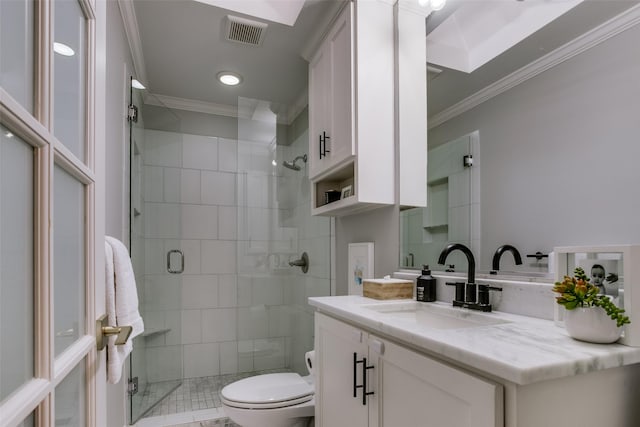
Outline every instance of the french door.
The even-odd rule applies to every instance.
[[[101,196],[101,180],[96,179],[96,112],[103,109],[96,100],[96,0],[0,0],[0,426],[102,426],[105,410],[96,406],[97,396],[104,394],[104,355],[95,350],[95,318],[104,311],[104,271],[102,262],[96,263],[103,255],[103,213],[96,215],[96,202]]]

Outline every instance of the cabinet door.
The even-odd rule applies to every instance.
[[[337,427],[341,426],[358,427],[366,427],[368,423],[368,406],[362,405],[362,388],[358,388],[354,399],[354,352],[358,360],[362,360],[367,354],[367,350],[365,335],[361,330],[318,313],[316,313],[315,318],[316,386],[316,401],[315,422],[317,427]],[[357,384],[362,384],[362,371],[361,364],[357,364],[355,371]]]
[[[309,68],[309,162],[309,177],[312,178],[317,175],[324,169],[328,163],[328,158],[319,154],[323,151],[323,135],[331,135],[329,116],[330,76],[330,53],[324,45],[314,57],[310,63]]]
[[[355,137],[352,124],[354,115],[353,90],[353,77],[354,61],[353,48],[354,44],[352,28],[352,2],[346,8],[328,35],[327,41],[331,59],[330,76],[331,82],[329,115],[331,126],[331,133],[328,145],[330,152],[328,157],[330,166],[338,164],[355,153]]]
[[[501,386],[436,361],[430,358],[376,337],[370,335],[370,359],[375,368],[376,380],[374,386],[378,395],[378,399],[371,399],[369,427],[503,427],[503,391]]]

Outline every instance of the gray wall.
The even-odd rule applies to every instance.
[[[346,295],[348,287],[347,277],[348,271],[348,243],[374,242],[374,272],[377,279],[391,274],[398,269],[399,239],[399,206],[391,206],[374,210],[366,213],[344,217],[336,219],[336,252],[335,256],[336,270],[336,295]]]
[[[126,243],[128,224],[128,124],[126,120],[126,107],[129,102],[129,77],[133,72],[132,60],[121,17],[117,2],[110,0],[107,4],[107,75],[106,137],[106,204],[107,208],[106,217],[106,234],[122,239]]]
[[[482,164],[481,177],[481,196],[482,268],[487,269],[495,248],[504,243],[515,244],[523,253],[548,252],[555,246],[597,244],[640,243],[640,199],[637,187],[640,182],[640,169],[637,164],[640,154],[640,58],[637,47],[640,36],[640,26],[636,26],[445,123],[429,131],[429,143],[437,145],[479,128]]]

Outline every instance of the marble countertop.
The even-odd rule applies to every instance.
[[[593,344],[577,341],[569,337],[565,329],[552,321],[494,311],[485,315],[509,323],[456,329],[430,329],[402,319],[382,314],[364,307],[368,304],[392,304],[409,300],[393,300],[383,301],[357,296],[309,297],[309,303],[321,312],[350,322],[374,333],[378,332],[397,341],[436,355],[441,358],[506,380],[521,385],[633,364],[640,362],[640,349],[619,344]],[[418,304],[433,304],[450,308],[450,304],[435,302]]]

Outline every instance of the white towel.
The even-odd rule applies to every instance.
[[[133,349],[132,339],[144,331],[144,324],[138,310],[138,299],[135,278],[129,254],[123,243],[113,237],[105,236],[105,255],[106,293],[107,311],[109,324],[115,326],[132,326],[132,332],[126,344],[119,346],[114,345],[115,336],[109,337],[107,348],[107,382],[114,384],[120,380],[124,361]]]

